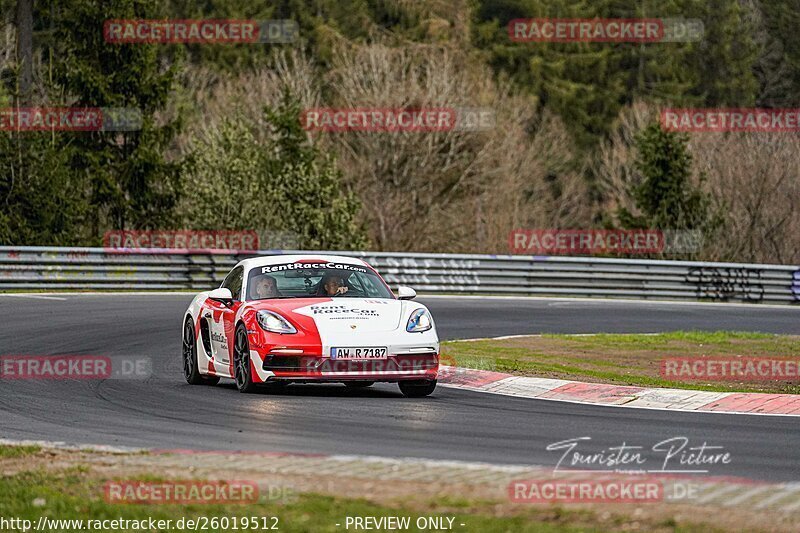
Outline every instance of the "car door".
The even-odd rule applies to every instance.
[[[233,346],[235,336],[234,323],[236,312],[241,304],[243,277],[243,268],[239,266],[232,270],[225,279],[221,287],[230,289],[234,301],[229,307],[220,301],[208,300],[205,317],[208,321],[213,359],[218,372],[229,373],[232,366]]]

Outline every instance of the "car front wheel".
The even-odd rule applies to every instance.
[[[241,393],[250,393],[255,391],[256,387],[252,379],[249,343],[246,328],[241,323],[236,329],[234,349],[234,375],[237,388]]]

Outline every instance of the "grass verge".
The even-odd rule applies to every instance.
[[[142,531],[141,525],[107,523],[102,529],[87,520],[172,521],[145,531],[189,531],[186,520],[194,520],[202,531],[273,530],[295,532],[336,532],[358,530],[352,526],[345,527],[347,517],[408,517],[410,526],[402,531],[429,531],[433,530],[497,532],[525,532],[662,531],[723,531],[709,526],[709,522],[675,518],[672,512],[646,515],[639,508],[629,508],[627,512],[619,510],[522,505],[510,510],[507,502],[467,498],[445,492],[434,499],[395,498],[382,496],[379,483],[362,497],[348,497],[312,492],[298,493],[287,499],[272,499],[263,488],[257,503],[237,504],[152,505],[111,503],[105,499],[104,484],[109,480],[161,482],[170,479],[189,479],[189,473],[177,478],[157,469],[133,472],[123,467],[124,456],[99,454],[100,460],[86,461],[86,453],[44,450],[21,458],[22,454],[7,453],[0,460],[0,518],[28,520],[34,527],[43,516],[49,519],[42,531],[86,531],[88,526],[111,531]],[[442,518],[452,526],[443,528],[418,528],[416,522],[420,517]],[[233,527],[233,518],[255,520],[256,527]],[[63,521],[83,520],[81,526]],[[222,523],[223,517],[227,517],[227,528]],[[378,532],[388,529],[372,527]],[[184,527],[177,527],[182,518]],[[57,527],[53,520],[62,521]],[[325,483],[319,483],[324,492]]]
[[[345,499],[315,494],[301,494],[291,503],[277,504],[262,499],[256,504],[198,505],[157,505],[115,504],[104,502],[97,489],[103,486],[103,480],[77,470],[66,470],[58,473],[38,471],[28,471],[0,478],[0,516],[23,518],[36,525],[41,515],[58,520],[145,520],[164,521],[159,531],[182,531],[190,528],[177,528],[179,519],[196,521],[206,531],[230,531],[243,528],[240,522],[237,529],[231,525],[233,517],[250,519],[256,517],[254,530],[274,529],[282,531],[342,531],[346,517],[365,517],[410,516],[415,519],[420,513],[406,509],[396,509],[371,503],[361,499]],[[533,523],[522,517],[496,517],[476,515],[450,514],[454,519],[453,524],[469,524],[469,530],[490,531],[533,531],[552,532],[588,530],[565,525]],[[136,530],[133,525],[120,522],[117,531]],[[154,481],[158,478],[143,476],[127,479]],[[71,526],[49,528],[69,531]],[[222,517],[227,517],[227,528],[222,527]],[[220,519],[220,525],[215,526],[213,518]]]
[[[25,446],[18,446],[0,445],[0,459],[7,458],[19,458],[37,454],[41,451],[41,447],[37,446],[23,445]]]
[[[442,354],[461,367],[484,369],[520,375],[636,386],[693,389],[722,392],[800,393],[800,380],[793,378],[771,381],[740,381],[676,380],[663,378],[661,370],[662,360],[667,357],[695,358],[712,357],[765,357],[797,360],[800,355],[800,336],[790,336],[743,332],[724,332],[677,331],[669,333],[648,335],[638,334],[558,335],[529,336],[498,340],[452,341],[442,343]]]

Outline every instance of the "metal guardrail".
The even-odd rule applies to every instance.
[[[363,258],[377,269],[391,285],[408,284],[423,293],[444,293],[532,295],[753,302],[796,304],[800,302],[800,266],[595,258],[591,257],[482,255],[364,252],[325,252]],[[0,290],[120,289],[157,290],[193,289],[203,290],[217,286],[236,262],[250,256],[313,252],[305,251],[268,251],[229,253],[220,251],[150,250],[128,251],[96,248],[9,247],[0,247]]]

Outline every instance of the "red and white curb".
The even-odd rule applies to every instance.
[[[439,386],[510,396],[595,405],[650,409],[739,414],[791,416],[800,416],[800,395],[785,394],[712,392],[680,389],[649,388],[590,383],[556,379],[516,376],[498,372],[457,367],[440,366]]]

